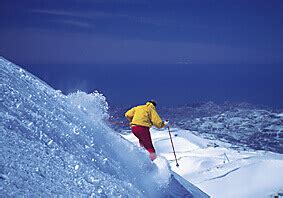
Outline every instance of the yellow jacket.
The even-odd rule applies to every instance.
[[[165,126],[163,121],[161,119],[157,112],[155,107],[152,103],[148,102],[144,105],[141,105],[133,108],[129,110],[125,113],[125,117],[131,122],[131,125],[136,125],[150,127],[154,125],[155,126],[158,128],[161,128]]]

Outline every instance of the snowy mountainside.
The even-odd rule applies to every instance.
[[[131,144],[112,129],[107,126],[104,121],[108,116],[107,111],[108,107],[105,97],[98,93],[87,94],[82,92],[78,92],[67,96],[53,89],[45,83],[19,67],[0,57],[0,151],[0,195],[5,197],[16,196],[80,196],[105,197],[208,197],[207,195],[192,185],[178,179],[164,163],[152,163],[148,158],[147,153]],[[158,180],[155,178],[163,178]]]
[[[152,139],[158,155],[165,157],[169,162],[172,169],[173,170],[187,180],[212,196],[210,197],[225,198],[246,198],[255,197],[260,198],[273,197],[277,194],[283,194],[283,154],[274,153],[265,151],[241,150],[236,150],[230,147],[230,145],[217,140],[209,140],[195,135],[190,131],[177,128],[172,128],[172,137],[174,144],[179,166],[177,168],[172,149],[167,129],[160,130],[152,129],[151,131]],[[137,138],[131,133],[125,132],[123,136],[137,145],[139,144]]]

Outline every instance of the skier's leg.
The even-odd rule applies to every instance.
[[[142,138],[145,149],[151,154],[149,156],[151,160],[152,160],[156,159],[157,155],[156,157],[155,149],[152,142],[151,135],[149,130],[150,129],[146,127],[142,135],[143,135]]]
[[[142,138],[143,129],[139,126],[132,126],[132,133],[139,139],[139,143],[141,147],[144,147],[143,143]]]
[[[141,147],[144,147],[142,140],[139,140],[139,143]]]
[[[132,126],[132,131],[135,136],[139,139],[140,146],[144,147],[150,154],[150,159],[153,160],[156,158],[156,155],[154,147],[152,143],[151,135],[150,134],[149,127],[137,126]]]

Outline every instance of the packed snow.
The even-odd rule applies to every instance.
[[[168,130],[160,130],[152,129],[151,133],[154,145],[159,155],[164,157],[168,160],[173,171],[177,173],[187,180],[201,189],[212,197],[222,198],[246,198],[255,197],[260,198],[269,197],[283,191],[283,155],[265,151],[247,151],[231,149],[231,145],[215,140],[213,141],[204,139],[195,135],[190,131],[174,128],[172,131],[172,136],[179,166],[177,168],[169,137]],[[133,134],[129,133],[123,136],[135,144],[134,145],[138,146],[137,138]]]
[[[0,164],[0,197],[42,197],[56,196],[71,197],[75,196],[100,197],[208,197],[207,195],[172,171],[165,158],[160,157],[153,163],[148,157],[147,152],[126,140],[106,124],[104,120],[108,118],[108,105],[104,96],[97,92],[89,94],[82,92],[73,93],[67,96],[52,88],[36,77],[5,59],[0,57]]]

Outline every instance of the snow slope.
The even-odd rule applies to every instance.
[[[79,196],[102,197],[209,197],[201,191],[175,174],[173,174],[164,159],[160,158],[154,164],[149,160],[146,152],[139,148],[134,146],[106,125],[104,121],[108,116],[107,112],[108,106],[104,96],[98,93],[87,94],[79,92],[66,96],[52,88],[34,76],[8,61],[0,57],[0,163],[0,196],[7,197],[14,196],[43,197],[54,196]]]
[[[152,130],[151,134],[158,154],[165,157],[170,163],[171,169],[213,197],[222,198],[232,198],[267,197],[283,190],[283,155],[264,151],[244,151],[231,149],[231,145],[214,140],[210,141],[199,137],[188,131],[175,128],[171,131],[178,161],[180,166],[176,167],[168,132],[167,130]],[[138,142],[133,134],[123,135],[138,146]]]

